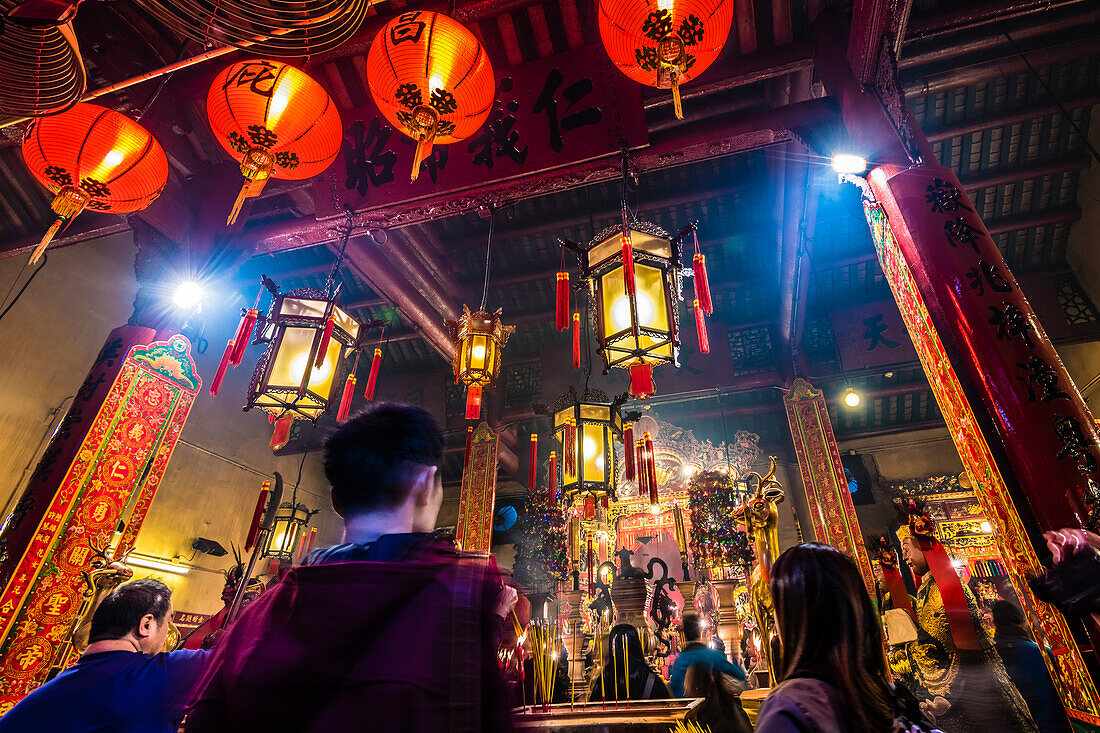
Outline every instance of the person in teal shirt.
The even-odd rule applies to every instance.
[[[747,676],[741,667],[729,661],[724,654],[707,646],[703,641],[699,616],[692,614],[685,614],[683,618],[684,637],[687,643],[685,648],[678,656],[672,666],[670,685],[673,696],[679,698],[684,697],[684,682],[687,671],[690,667],[697,665],[709,666],[740,681],[745,681]]]

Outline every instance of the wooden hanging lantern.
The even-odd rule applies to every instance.
[[[237,161],[246,180],[227,220],[230,225],[235,221],[245,198],[259,196],[269,178],[304,180],[320,174],[332,163],[340,149],[343,130],[337,106],[321,85],[304,72],[283,62],[265,59],[248,59],[232,64],[217,75],[210,88],[207,101],[208,118],[215,137],[225,150]]]
[[[571,389],[569,393],[561,396],[553,406],[553,433],[561,446],[561,460],[554,480],[560,488],[560,495],[568,502],[579,496],[593,498],[592,507],[608,498],[615,498],[616,474],[615,442],[623,439],[623,425],[621,406],[627,395],[612,401],[601,390],[587,389],[580,397]]]
[[[654,3],[644,0],[599,0],[598,21],[602,42],[612,62],[627,76],[642,84],[672,91],[676,116],[682,118],[679,86],[702,74],[716,59],[726,43],[731,28],[735,0],[658,0]]]
[[[431,154],[432,144],[447,144],[462,141],[478,130],[487,118],[495,98],[495,78],[491,63],[482,45],[465,26],[444,14],[426,11],[409,11],[396,16],[374,38],[367,57],[366,81],[374,101],[388,122],[417,142],[410,180],[416,181],[422,162]]]
[[[295,551],[305,546],[300,542],[306,535],[306,528],[312,515],[317,512],[311,512],[306,505],[301,503],[295,504],[289,501],[280,503],[274,518],[274,525],[272,531],[268,534],[267,539],[262,555],[266,558],[283,562],[293,562],[295,558]]]
[[[459,321],[446,320],[445,325],[454,344],[453,367],[456,383],[461,382],[467,386],[466,419],[475,420],[480,417],[482,387],[494,385],[500,370],[501,354],[509,337],[515,330],[515,326],[506,326],[500,321],[501,309],[492,314],[482,310],[472,313],[465,305],[464,312]]]
[[[78,104],[66,112],[32,121],[26,131],[22,145],[23,158],[30,171],[55,197],[51,207],[57,217],[32,254],[31,263],[37,262],[54,236],[85,208],[93,211],[123,214],[143,210],[160,195],[167,182],[168,162],[163,149],[145,128],[133,120],[113,110],[90,104]]]
[[[682,301],[681,241],[691,227],[672,238],[656,224],[628,219],[625,226],[615,224],[601,232],[585,247],[559,238],[562,244],[577,252],[581,260],[582,276],[587,280],[596,311],[595,321],[598,350],[605,360],[604,374],[614,367],[629,369],[631,379],[630,396],[644,398],[655,392],[652,376],[654,366],[667,363],[678,367],[679,339],[678,301]]]

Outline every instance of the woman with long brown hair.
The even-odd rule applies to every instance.
[[[789,549],[778,558],[772,570],[771,586],[781,653],[774,673],[778,684],[760,707],[756,730],[761,733],[879,733],[932,730],[921,722],[915,700],[899,701],[898,693],[888,682],[880,625],[859,571],[853,560],[832,546],[808,542]]]

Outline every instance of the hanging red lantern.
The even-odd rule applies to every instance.
[[[400,14],[389,22],[373,40],[367,58],[367,84],[376,105],[389,122],[417,142],[411,176],[416,181],[422,161],[430,155],[433,144],[447,144],[462,141],[479,129],[488,117],[495,95],[495,78],[490,60],[477,38],[461,23],[443,14],[426,11],[411,11]]]
[[[677,119],[683,117],[678,86],[697,77],[711,65],[724,47],[731,27],[735,0],[657,0],[656,4],[645,0],[599,0],[598,21],[602,42],[611,60],[624,74],[640,83],[662,89],[672,89]]]
[[[210,88],[207,101],[208,118],[215,137],[225,150],[238,161],[246,181],[227,220],[230,225],[235,221],[245,198],[259,196],[269,178],[301,180],[320,174],[332,163],[339,151],[342,137],[342,124],[335,103],[320,84],[304,72],[283,62],[265,59],[249,59],[232,64],[217,75]]]
[[[32,121],[26,130],[22,146],[24,161],[35,178],[56,196],[51,206],[57,217],[32,254],[31,263],[37,262],[53,237],[85,208],[95,211],[124,214],[144,209],[158,197],[167,182],[168,162],[162,147],[140,124],[120,113],[93,104],[78,104],[66,112]]]

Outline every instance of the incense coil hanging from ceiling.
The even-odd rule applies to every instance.
[[[349,39],[360,27],[370,6],[370,0],[225,0],[134,0],[137,4],[184,37],[203,44],[212,43],[247,48],[251,53],[290,57],[310,56],[334,49]]]
[[[0,35],[0,100],[0,115],[36,117],[59,113],[74,106],[86,89],[86,73],[77,43],[70,24],[33,26],[8,17]],[[5,16],[21,3],[11,0],[0,0],[0,15]]]

